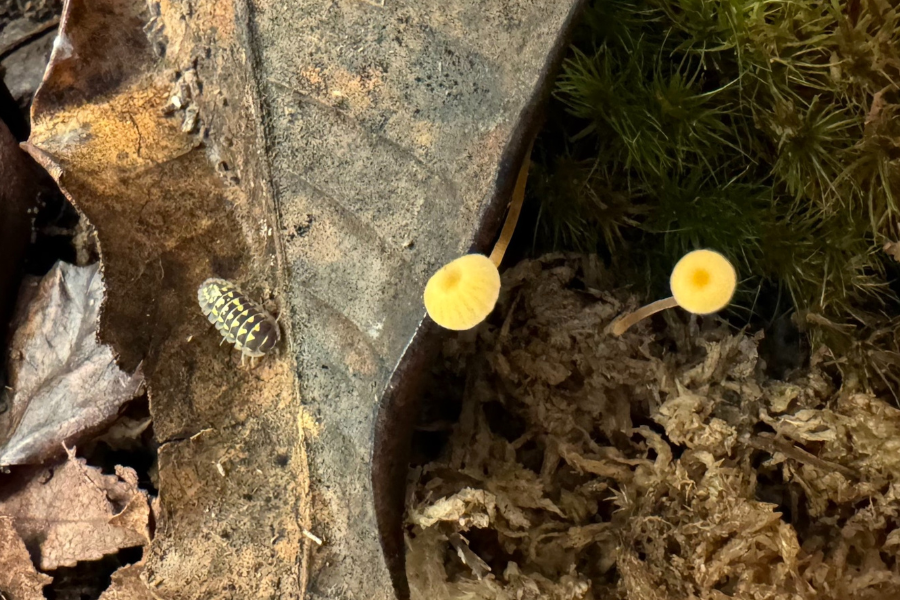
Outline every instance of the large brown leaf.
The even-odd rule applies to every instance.
[[[385,437],[398,443],[373,449],[376,419],[390,376],[424,317],[420,294],[427,277],[442,263],[474,246],[484,251],[497,225],[536,119],[535,110],[578,0],[508,0],[496,4],[473,0],[407,2],[227,0],[162,0],[147,7],[139,0],[70,0],[63,14],[61,41],[35,102],[31,149],[97,229],[109,294],[100,336],[113,344],[127,370],[143,361],[160,448],[161,532],[152,542],[143,575],[159,597],[348,598],[383,600],[405,590],[399,528],[382,539],[376,519],[376,501],[396,509],[403,482],[373,470],[373,463],[403,468],[403,432]],[[272,295],[279,305],[286,341],[281,356],[269,356],[255,373],[240,370],[195,306],[196,287],[209,276],[232,278],[257,299]]]
[[[107,291],[99,337],[113,345],[126,372],[141,364],[146,377],[159,453],[160,511],[144,574],[158,598],[299,598],[303,590],[303,526],[306,519],[306,462],[296,418],[301,406],[291,363],[286,357],[270,356],[254,371],[240,369],[234,353],[204,318],[195,300],[198,285],[212,275],[237,280],[248,293],[261,300],[277,283],[271,220],[258,176],[241,169],[243,188],[224,175],[235,174],[235,164],[209,160],[214,153],[197,134],[207,125],[196,120],[196,106],[202,99],[227,112],[216,123],[231,128],[234,144],[246,144],[257,127],[247,80],[236,79],[226,95],[215,78],[198,80],[195,65],[206,64],[231,76],[241,74],[241,52],[230,2],[162,3],[167,19],[163,24],[159,5],[136,0],[72,0],[66,3],[61,24],[61,38],[35,101],[29,151],[55,176],[64,192],[96,228]],[[149,40],[146,32],[164,32],[165,40]]]
[[[8,410],[0,415],[0,465],[22,464],[41,460],[61,452],[63,443],[73,445],[115,418],[121,405],[134,397],[143,380],[139,369],[130,375],[120,370],[110,347],[99,343],[97,336],[105,288],[98,263],[84,268],[59,262],[27,296],[11,343],[10,386],[12,390]]]

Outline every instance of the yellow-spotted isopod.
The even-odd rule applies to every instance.
[[[273,349],[280,339],[280,329],[278,323],[263,307],[252,300],[231,282],[217,278],[210,278],[203,282],[198,290],[198,299],[202,312],[221,334],[227,342],[234,344],[235,348],[242,352],[242,365],[246,358],[256,358],[261,357]]]

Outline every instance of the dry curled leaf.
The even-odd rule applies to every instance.
[[[27,544],[39,549],[41,570],[51,570],[63,566],[73,566],[80,561],[96,560],[125,548],[145,546],[150,540],[149,526],[150,508],[147,494],[139,489],[135,472],[130,468],[116,467],[116,475],[103,475],[99,469],[86,465],[85,461],[72,456],[60,466],[36,474],[22,487],[0,502],[0,517],[10,517],[18,533]]]
[[[11,518],[0,517],[0,598],[7,598],[11,600],[42,600],[46,599],[41,589],[52,582],[52,577],[36,571],[32,562],[25,544],[14,527]]]
[[[97,339],[100,312],[104,297],[103,279],[97,264],[83,268],[58,262],[39,284],[30,303],[20,309],[19,324],[12,338],[10,374],[11,400],[9,410],[0,415],[0,465],[21,464],[39,461],[59,452],[63,443],[74,444],[87,434],[93,433],[116,416],[121,405],[135,397],[143,379],[139,369],[130,375],[118,369],[112,350]]]

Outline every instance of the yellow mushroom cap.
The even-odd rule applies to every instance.
[[[469,254],[456,259],[443,267],[429,279],[424,292],[424,303],[429,316],[442,327],[453,330],[467,330],[481,323],[492,311],[498,299],[501,283],[498,269],[488,257],[478,254]]]
[[[732,264],[722,255],[714,251],[702,249],[690,252],[680,259],[673,269],[670,280],[670,285],[673,296],[680,306],[691,313],[703,315],[717,312],[729,304],[736,288],[737,274]]]

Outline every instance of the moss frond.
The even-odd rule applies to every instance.
[[[848,115],[845,110],[823,102],[820,96],[815,96],[809,104],[798,106],[792,101],[778,101],[770,113],[765,108],[759,111],[757,119],[769,132],[776,145],[776,157],[771,168],[777,184],[783,185],[792,197],[799,200],[819,202],[824,210],[828,210],[848,194],[855,194],[857,190],[846,190],[847,186],[853,186],[854,182],[851,178],[841,178],[848,152],[862,133],[862,124],[860,120]]]
[[[613,251],[620,248],[624,240],[623,231],[636,225],[642,208],[634,203],[632,195],[627,191],[618,190],[613,187],[613,180],[608,172],[599,170],[597,161],[590,162],[577,159],[569,155],[554,157],[549,165],[539,163],[533,168],[530,178],[531,193],[542,200],[537,224],[539,235],[553,246],[592,252],[603,246]]]

